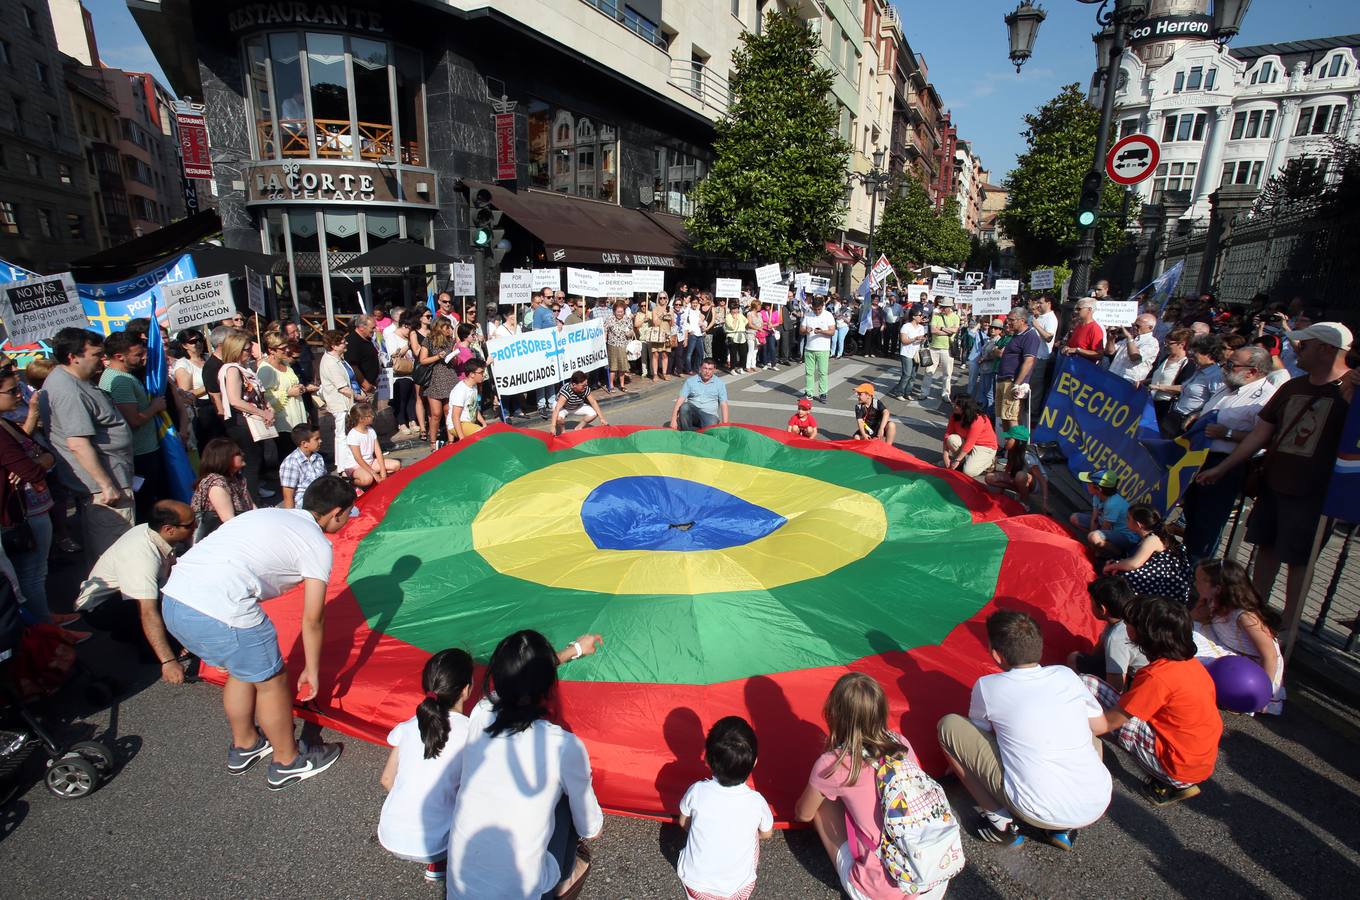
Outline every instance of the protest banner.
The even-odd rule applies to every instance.
[[[248,271],[246,278],[248,297],[248,308],[260,316],[267,316],[267,288],[265,275]]]
[[[665,291],[665,270],[635,270],[631,272],[633,284],[633,293],[653,294]]]
[[[234,300],[229,277],[225,275],[216,275],[187,281],[167,282],[160,287],[167,309],[167,326],[173,335],[182,330],[207,325],[235,315],[238,311]]]
[[[777,283],[762,285],[759,290],[759,299],[762,305],[783,305],[787,303],[788,297],[788,285]]]
[[[714,296],[718,298],[739,298],[741,295],[741,280],[733,278],[717,278]]]
[[[978,290],[972,293],[971,298],[973,315],[978,316],[992,316],[1008,314],[1011,308],[1011,295],[1001,290],[991,289],[993,290]]]
[[[880,255],[869,274],[871,286],[877,287],[885,282],[889,274],[894,274],[894,270],[886,255]]]
[[[958,283],[953,277],[947,276],[938,276],[933,279],[931,290],[933,295],[944,297],[956,298],[958,294]]]
[[[600,273],[590,270],[568,267],[567,272],[567,294],[584,297],[596,297],[601,296]]]
[[[590,371],[608,364],[604,333],[604,319],[594,319],[557,329],[544,329],[488,340],[488,359],[497,389],[503,395],[517,394],[555,384],[568,378],[575,371]]]
[[[800,287],[806,289],[812,277],[810,273],[797,273],[794,277],[793,287],[796,289]]]
[[[452,292],[454,296],[461,297],[475,296],[476,292],[475,281],[475,265],[471,263],[456,262],[451,264],[452,274]]]
[[[805,289],[805,293],[809,295],[824,296],[828,295],[830,291],[830,277],[812,276],[809,280]]]
[[[540,293],[545,287],[555,292],[561,290],[561,268],[532,269],[530,285],[533,293]]]
[[[1149,503],[1164,513],[1174,506],[1207,456],[1210,441],[1204,434],[1204,420],[1190,433],[1174,440],[1163,440],[1158,433],[1148,389],[1137,389],[1124,379],[1077,357],[1057,356],[1053,382],[1033,434],[1034,442],[1057,442],[1073,473],[1108,469],[1119,478],[1119,493],[1133,503]]]
[[[50,276],[36,276],[6,283],[0,286],[0,312],[9,335],[9,344],[16,346],[49,339],[59,330],[66,327],[88,327],[89,323],[78,294],[72,275],[68,272]]]
[[[498,302],[502,305],[525,304],[531,302],[531,279],[522,271],[514,271],[499,273],[499,293]]]
[[[599,296],[616,298],[627,298],[632,296],[635,291],[631,272],[602,272],[600,276],[600,292]]]
[[[994,284],[994,290],[1000,291],[1004,293],[1008,299],[1016,294],[1020,293],[1020,281],[1013,279],[997,279]]]
[[[1360,403],[1352,402],[1344,425],[1337,458],[1327,493],[1324,515],[1350,523],[1360,522]]]
[[[1039,269],[1031,272],[1030,277],[1030,290],[1050,290],[1055,287],[1054,270],[1050,269]]]
[[[1094,321],[1103,328],[1132,326],[1138,315],[1138,303],[1134,301],[1120,301],[1102,300],[1095,303]]]
[[[758,286],[762,287],[768,284],[779,283],[782,277],[780,264],[775,263],[757,267],[755,271],[756,282]]]

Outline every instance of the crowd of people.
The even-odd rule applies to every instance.
[[[1099,761],[1104,739],[1125,749],[1148,776],[1146,795],[1157,805],[1191,798],[1213,771],[1221,725],[1204,661],[1235,654],[1255,660],[1271,680],[1270,713],[1284,704],[1282,629],[1297,619],[1328,476],[1358,376],[1348,361],[1353,336],[1339,323],[1309,321],[1302,310],[1263,305],[1237,316],[1206,298],[1143,311],[1131,326],[1104,330],[1092,318],[1104,287],[1058,311],[1047,294],[1019,303],[1004,317],[982,319],[915,284],[858,303],[791,292],[786,304],[768,306],[749,296],[724,303],[681,284],[673,299],[585,303],[544,290],[522,313],[506,307],[483,325],[441,293],[434,304],[353,317],[346,331],[325,331],[316,356],[293,321],[247,329],[238,315],[206,331],[152,335],[153,321],[135,320],[109,337],[70,327],[53,336],[50,358],[0,370],[0,562],[29,622],[58,626],[76,643],[90,624],[136,644],[170,683],[181,683],[200,659],[227,670],[222,702],[231,735],[226,767],[237,775],[268,759],[266,785],[278,791],[330,769],[341,747],[294,738],[292,704],[317,694],[332,536],[348,523],[356,496],[398,472],[373,427],[380,402],[392,407],[398,436],[439,446],[473,436],[491,418],[550,418],[554,432],[607,422],[594,390],[626,392],[634,380],[684,378],[669,424],[693,430],[730,421],[726,384],[720,375],[802,364],[806,379],[787,431],[806,441],[821,438],[814,404],[827,402],[829,362],[851,351],[898,359],[901,375],[892,391],[857,385],[853,439],[894,443],[898,428],[887,401],[937,400],[947,415],[940,465],[1047,505],[1047,461],[1030,436],[1058,355],[1079,356],[1152,393],[1162,433],[1177,437],[1209,416],[1210,457],[1184,498],[1184,524],[1174,528],[1157,509],[1124,498],[1118,476],[1106,469],[1084,473],[1092,508],[1068,520],[1101,573],[1089,587],[1093,614],[1106,625],[1093,650],[1046,667],[1039,624],[1023,613],[1000,610],[987,619],[988,649],[1001,671],[974,684],[970,708],[938,722],[939,744],[977,806],[976,835],[1017,846],[1030,834],[1063,849],[1110,804],[1110,775]],[[468,654],[451,648],[431,656],[421,675],[424,694],[411,718],[392,729],[378,834],[383,847],[448,882],[449,897],[577,895],[604,822],[592,789],[588,748],[548,716],[558,667],[603,648],[601,635],[584,635],[557,651],[538,632],[516,631],[496,647],[478,684]],[[955,815],[933,801],[930,815],[885,828],[883,791],[934,797],[909,742],[890,727],[884,689],[865,675],[844,675],[825,700],[827,741],[795,810],[799,820],[813,823],[849,897],[941,896],[963,860]],[[712,725],[704,753],[713,777],[689,787],[678,811],[689,836],[677,872],[689,897],[748,897],[755,886],[759,842],[773,827],[768,804],[747,782],[759,759],[755,732],[733,715]],[[609,365],[543,390],[501,398],[488,375],[487,340],[585,320],[604,319]],[[301,582],[303,669],[291,685],[272,624],[259,604]],[[1259,550],[1253,574],[1217,555],[1222,528],[1250,479],[1261,483],[1246,534]],[[75,614],[50,611],[45,587],[53,548],[86,558]],[[198,462],[189,501],[175,500],[161,443],[179,439]],[[1290,566],[1283,620],[1265,602],[1280,565]],[[164,391],[147,390],[151,346],[164,346]],[[934,877],[909,862],[930,858]]]

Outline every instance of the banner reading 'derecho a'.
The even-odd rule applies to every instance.
[[[215,322],[235,315],[237,311],[228,275],[216,275],[187,281],[162,283],[161,291],[168,308],[168,328],[172,334],[188,329]]]
[[[607,364],[603,319],[593,319],[563,327],[530,331],[509,337],[493,339],[487,342],[488,355],[497,390],[504,395],[516,394],[556,384],[567,379],[575,371],[591,371]]]

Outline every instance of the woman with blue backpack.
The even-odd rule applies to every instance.
[[[828,729],[827,750],[815,761],[808,784],[795,809],[795,819],[813,823],[839,876],[842,888],[850,900],[901,900],[912,896],[933,900],[944,896],[950,879],[963,869],[964,859],[958,822],[941,787],[923,771],[907,739],[888,729],[888,702],[879,682],[861,672],[842,675],[828,696],[823,712]]]

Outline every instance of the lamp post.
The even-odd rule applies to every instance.
[[[877,198],[880,192],[891,181],[891,174],[883,169],[885,153],[882,148],[876,148],[872,155],[872,167],[870,171],[861,173],[852,172],[849,177],[848,191],[852,189],[854,181],[860,181],[871,196],[871,205],[866,256],[866,278],[874,265],[873,250]]]
[[[1093,37],[1097,45],[1103,95],[1093,164],[1084,177],[1084,186],[1103,187],[1105,157],[1107,153],[1116,92],[1128,26],[1145,17],[1149,0],[1077,0],[1086,5],[1100,4],[1096,18],[1103,31]],[[1024,0],[1005,18],[1010,44],[1010,58],[1018,70],[1030,58],[1039,25],[1047,15],[1045,11],[1032,5],[1031,0]],[[1089,285],[1090,269],[1096,246],[1096,219],[1087,227],[1082,227],[1073,264],[1069,295],[1085,296]],[[1237,34],[1251,0],[1215,0],[1213,12],[1213,36],[1221,45]]]

